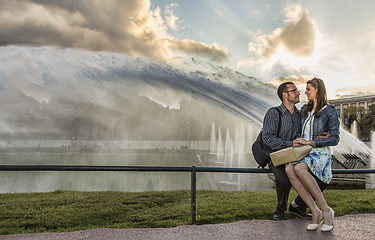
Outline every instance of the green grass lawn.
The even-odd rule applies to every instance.
[[[34,193],[0,194],[0,234],[36,233],[47,232],[61,232],[100,228],[115,228],[172,227],[190,224],[190,191],[143,192],[139,193],[113,192],[91,192],[58,191],[47,193]],[[197,191],[197,224],[206,224],[225,223],[243,220],[256,219],[271,219],[276,202],[276,191],[253,192],[247,191],[233,192],[211,191]],[[327,202],[335,211],[336,217],[348,214],[369,213],[375,213],[375,190],[326,190],[324,194]],[[296,192],[291,191],[290,201],[295,198]],[[286,218],[294,218],[294,215],[287,212]]]

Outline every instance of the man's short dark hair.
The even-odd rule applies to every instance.
[[[287,85],[289,84],[293,84],[294,86],[294,83],[292,82],[285,82],[281,84],[278,88],[277,93],[281,101],[283,101],[283,92],[287,91],[288,90]]]

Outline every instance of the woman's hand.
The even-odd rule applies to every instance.
[[[325,139],[330,137],[330,133],[328,132],[323,132],[323,135],[321,136],[317,136],[317,139]]]

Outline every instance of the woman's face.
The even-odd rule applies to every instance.
[[[308,100],[315,100],[317,95],[317,89],[312,86],[311,84],[307,84],[306,87],[305,95],[306,94]]]

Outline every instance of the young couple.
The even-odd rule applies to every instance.
[[[301,217],[312,219],[312,223],[307,226],[307,230],[316,230],[322,221],[321,231],[330,231],[333,229],[334,211],[329,207],[324,198],[322,192],[332,179],[330,146],[334,146],[338,144],[339,140],[339,124],[338,115],[336,109],[327,103],[327,98],[326,89],[323,81],[317,77],[307,81],[305,93],[309,102],[302,107],[300,111],[294,105],[300,102],[300,93],[293,82],[286,82],[280,85],[278,89],[278,95],[282,103],[277,109],[273,108],[269,109],[264,117],[263,126],[263,142],[274,151],[293,146],[310,145],[313,147],[310,153],[298,162],[284,165],[276,167],[270,162],[269,166],[275,176],[276,182],[276,189],[278,202],[273,217],[276,220],[282,220],[287,206],[289,193],[292,185],[298,194],[297,198],[290,204],[289,211]],[[306,213],[307,206],[311,210],[312,216]],[[278,124],[281,124],[280,129],[278,134]],[[320,210],[314,201],[316,200],[320,208]]]

